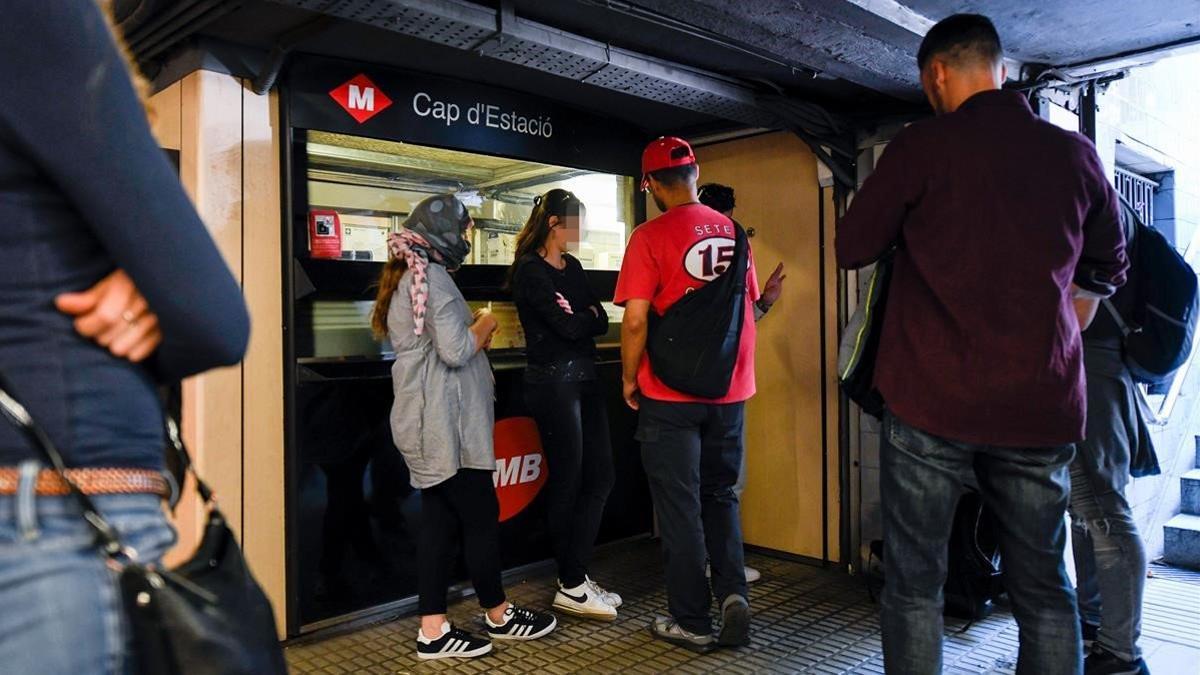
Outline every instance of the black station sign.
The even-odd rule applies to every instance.
[[[314,57],[299,57],[288,69],[289,108],[292,127],[343,133],[474,152],[626,175],[636,175],[645,136],[627,124],[562,105],[554,101],[496,87],[358,63]]]

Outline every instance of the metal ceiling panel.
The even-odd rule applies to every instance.
[[[776,126],[775,115],[757,106],[754,91],[734,80],[601,43],[562,30],[461,0],[273,0],[272,2],[372,25],[405,35],[464,50],[586,84],[754,126]]]

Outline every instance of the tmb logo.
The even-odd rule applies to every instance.
[[[530,505],[545,484],[547,476],[547,468],[536,424],[531,417],[514,417],[496,421],[494,432],[494,443],[496,463],[493,479],[500,508],[500,521],[504,522],[517,515]]]
[[[329,92],[329,95],[360,124],[365,122],[388,107],[392,105],[392,100],[385,94],[364,74],[360,74]]]

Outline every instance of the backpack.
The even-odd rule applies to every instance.
[[[1168,382],[1189,357],[1192,350],[1198,310],[1197,278],[1193,269],[1160,232],[1144,224],[1127,205],[1123,204],[1123,213],[1134,225],[1133,247],[1129,255],[1132,273],[1138,275],[1131,317],[1122,317],[1110,298],[1102,301],[1123,335],[1123,358],[1134,380],[1140,383],[1154,385]]]
[[[728,393],[738,355],[745,312],[746,274],[748,263],[747,238],[744,229],[735,223],[736,234],[734,255],[729,269],[697,290],[686,294],[660,316],[654,311],[649,312],[649,330],[647,345],[652,370],[658,379],[676,391],[706,399],[719,399]]]
[[[956,508],[948,546],[946,582],[944,588],[944,614],[970,621],[986,618],[993,611],[993,602],[1001,592],[1001,571],[999,546],[994,518],[977,490],[967,489],[960,498]]]
[[[875,362],[882,332],[884,313],[892,269],[892,258],[890,254],[877,261],[867,287],[865,298],[857,307],[845,327],[839,347],[838,367],[839,383],[848,398],[858,404],[864,412],[881,419],[884,411],[884,400],[874,385]]]

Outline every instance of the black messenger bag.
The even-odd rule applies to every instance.
[[[735,248],[731,266],[716,278],[695,291],[686,294],[660,316],[654,311],[649,312],[649,329],[647,348],[653,373],[667,386],[682,393],[708,399],[719,399],[728,393],[737,360],[745,312],[746,275],[749,255],[746,233],[741,226],[735,223]]]
[[[16,398],[7,380],[0,373],[0,413],[14,423],[64,481],[81,507],[81,515],[94,532],[101,553],[118,572],[119,587],[130,631],[135,661],[133,670],[140,675],[286,675],[287,669],[277,637],[270,602],[252,575],[230,528],[217,508],[212,490],[199,478],[182,443],[174,420],[167,416],[167,439],[184,471],[192,473],[200,496],[210,508],[199,547],[192,557],[174,570],[138,562],[136,552],[122,544],[119,532],[103,518],[92,501],[67,476],[63,457],[45,432]]]

